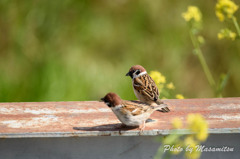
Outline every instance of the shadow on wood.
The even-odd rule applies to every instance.
[[[130,130],[138,128],[138,126],[133,127],[127,126],[124,125],[119,123],[120,124],[107,124],[98,126],[88,127],[73,127],[74,130],[89,131],[115,131],[126,130]]]

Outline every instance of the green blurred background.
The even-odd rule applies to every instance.
[[[223,93],[224,97],[240,96],[240,40],[217,40],[217,34],[221,28],[225,28],[226,24],[219,22],[215,15],[215,1],[188,0],[184,1],[174,0],[141,0],[137,1],[129,0],[63,0],[59,1],[39,0],[0,0],[0,102],[37,101],[60,101],[97,100],[110,91],[117,92],[123,99],[136,99],[132,90],[131,79],[125,76],[131,66],[137,64],[143,65],[148,71],[157,70],[166,76],[168,82],[173,82],[177,92],[182,94],[187,98],[215,97],[197,58],[192,52],[193,47],[190,39],[187,25],[180,14],[186,11],[188,5],[196,5],[201,9],[203,16],[203,29],[201,33],[205,39],[205,44],[202,48],[206,60],[215,79],[219,79],[221,73],[229,73],[230,77]],[[239,10],[236,14],[239,20]],[[227,26],[233,30],[233,25]],[[239,5],[239,0],[234,1]]]

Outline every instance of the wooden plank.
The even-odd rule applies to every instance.
[[[201,113],[209,123],[209,133],[240,133],[240,97],[237,98],[220,98],[198,99],[178,99],[164,100],[171,110],[169,113],[154,112],[151,117],[154,121],[146,124],[145,129],[141,134],[138,129],[120,128],[121,124],[109,108],[102,102],[93,101],[73,102],[37,102],[15,103],[0,103],[0,138],[33,137],[61,137],[84,136],[128,136],[168,134],[172,128],[171,121],[173,118],[178,117],[186,123],[187,114],[192,113]]]

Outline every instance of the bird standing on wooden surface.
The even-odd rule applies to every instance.
[[[111,108],[114,113],[117,117],[124,125],[129,126],[140,126],[141,132],[145,127],[145,123],[146,121],[155,110],[158,110],[165,111],[165,110],[167,106],[166,104],[162,104],[154,107],[155,106],[150,106],[140,102],[136,101],[130,101],[122,100],[117,94],[110,92],[105,97],[101,98],[102,102],[103,100],[107,106]]]
[[[132,79],[132,83],[134,92],[136,96],[140,101],[150,105],[152,106],[156,106],[164,103],[159,99],[159,91],[154,81],[147,73],[146,69],[140,65],[135,65],[133,66],[132,66],[126,76],[130,76]],[[166,111],[170,111],[168,107],[166,107]]]

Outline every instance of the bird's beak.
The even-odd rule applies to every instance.
[[[104,98],[102,98],[98,101],[101,102],[105,101],[104,100]]]
[[[129,71],[126,75],[126,76],[130,76],[130,72]]]

